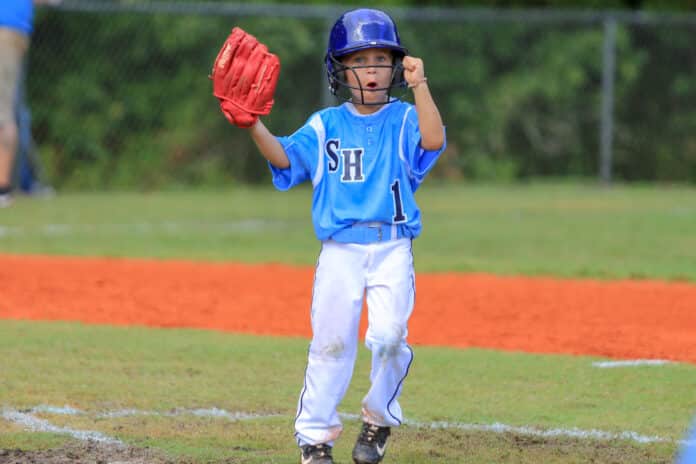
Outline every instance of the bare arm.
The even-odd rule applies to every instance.
[[[409,56],[403,58],[404,73],[404,77],[412,89],[418,116],[422,148],[426,150],[436,150],[442,147],[444,143],[444,126],[438,109],[429,90],[424,73],[424,65],[421,59]]]
[[[273,135],[259,119],[253,126],[248,129],[251,137],[262,155],[274,166],[281,169],[289,167],[290,163],[288,158],[282,146]]]

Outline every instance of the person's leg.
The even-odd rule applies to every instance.
[[[400,405],[398,401],[403,385],[413,359],[413,352],[406,342],[408,321],[413,309],[415,294],[415,277],[410,240],[404,239],[377,245],[368,270],[367,297],[369,323],[366,338],[366,345],[372,351],[371,388],[362,400],[362,428],[354,446],[352,456],[356,464],[375,464],[381,462],[385,455],[387,439],[391,432],[391,428],[400,425],[403,419]]]
[[[14,155],[16,150],[17,140],[17,128],[15,122],[10,120],[0,121],[0,195],[5,195],[10,193],[12,188],[12,174]]]
[[[20,75],[23,58],[28,47],[28,38],[12,29],[0,28],[0,195],[7,195],[11,189],[14,156],[17,149],[18,137],[17,127],[14,110],[14,104],[18,82]]]
[[[365,286],[364,271],[367,258],[364,245],[341,244],[331,241],[323,242],[316,269],[311,314],[313,336],[310,346],[304,384],[298,403],[298,409],[295,425],[297,442],[299,446],[325,444],[332,446],[342,431],[342,425],[336,409],[345,394],[351,379],[357,353],[358,333]]]
[[[31,147],[31,116],[26,99],[25,83],[27,61],[25,59],[22,65],[16,89],[14,107],[15,120],[17,124],[18,135],[18,140],[14,163],[15,163],[14,187],[25,193],[30,194],[35,180],[35,174],[30,157],[29,151]]]
[[[372,353],[371,388],[362,401],[362,416],[364,421],[381,426],[399,426],[402,421],[402,413],[398,400],[403,382],[406,377],[413,358],[413,352],[406,342],[408,331],[408,321],[413,310],[415,295],[415,276],[410,239],[402,239],[396,241],[386,242],[375,255],[369,274],[367,289],[367,299],[369,322],[365,343]]]

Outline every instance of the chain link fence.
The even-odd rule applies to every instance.
[[[623,180],[696,182],[696,16],[637,13],[536,10],[386,9],[397,21],[403,42],[413,55],[423,57],[430,86],[448,128],[449,147],[433,175],[450,179],[514,180],[549,176]],[[287,135],[302,125],[311,113],[335,101],[327,93],[323,59],[329,27],[344,9],[337,6],[318,6],[214,3],[64,0],[60,7],[39,9],[29,62],[28,97],[33,113],[33,133],[52,184],[67,188],[156,187],[267,181],[268,169],[246,133],[229,125],[220,114],[207,76],[217,51],[232,27],[238,25],[259,37],[281,59],[282,69],[273,112],[264,122],[278,135]]]

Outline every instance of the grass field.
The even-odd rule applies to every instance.
[[[454,271],[612,278],[655,278],[696,280],[696,188],[678,187],[654,188],[649,186],[601,188],[592,185],[536,184],[525,186],[451,186],[425,183],[417,197],[423,211],[424,230],[415,245],[417,272]],[[0,252],[162,257],[259,262],[283,262],[314,265],[319,246],[313,235],[310,216],[311,192],[308,188],[278,192],[269,187],[254,189],[244,188],[210,192],[64,194],[47,201],[20,201],[13,209],[0,212]]]
[[[151,448],[178,462],[297,463],[292,425],[305,362],[307,339],[268,337],[182,329],[119,328],[87,325],[3,320],[0,309],[0,448],[33,450],[68,447],[84,433],[119,441],[137,449]],[[409,423],[396,432],[385,463],[670,463],[696,408],[696,366],[678,363],[602,369],[592,365],[596,358],[415,346],[416,360],[401,398]],[[418,197],[424,212],[424,233],[414,244],[417,272],[467,271],[572,277],[639,278],[696,281],[696,189],[683,187],[658,188],[649,186],[601,188],[577,184],[537,184],[525,186],[442,185],[426,184]],[[268,188],[242,188],[225,191],[149,193],[62,194],[50,200],[19,200],[12,208],[0,211],[0,252],[276,262],[313,265],[319,248],[310,228],[310,190],[280,193]],[[358,426],[357,411],[367,384],[368,353],[362,349],[349,393],[340,408],[347,429],[335,450],[337,462],[347,463]]]

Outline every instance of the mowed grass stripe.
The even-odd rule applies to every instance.
[[[696,281],[696,211],[696,187],[624,186],[601,188],[594,184],[544,183],[513,185],[442,184],[429,180],[416,194],[423,213],[423,234],[414,243],[417,271],[458,271],[574,277],[674,279]],[[313,265],[319,249],[311,224],[311,190],[305,187],[277,193],[270,185],[256,188],[239,187],[218,191],[63,193],[49,200],[21,199],[0,217],[0,252],[79,255],[149,257],[268,262]],[[49,236],[45,231],[48,226],[55,225]]]

